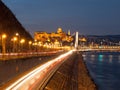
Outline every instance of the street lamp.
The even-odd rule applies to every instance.
[[[19,44],[20,40],[20,34],[18,33],[14,34],[18,37],[18,41],[17,45],[18,49],[18,53],[20,50],[20,42]]]
[[[25,43],[25,39],[21,39],[20,41],[21,47],[22,52],[23,50],[23,43]]]
[[[31,51],[31,49],[32,41],[30,41],[28,42],[29,46],[29,50]]]
[[[6,49],[5,42],[6,44],[5,40],[7,36],[6,34],[2,34],[2,54],[4,55],[6,53]]]
[[[13,52],[17,51],[16,41],[19,39],[17,37],[13,37]]]
[[[25,41],[25,39],[21,39],[20,42],[22,45]]]
[[[19,33],[16,33],[16,36],[19,36]]]

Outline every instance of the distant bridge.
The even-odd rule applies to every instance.
[[[78,46],[78,50],[81,51],[120,51],[120,46],[88,46],[90,47],[86,46],[82,46],[84,47]]]
[[[120,51],[120,46],[103,46],[105,45],[97,46],[82,46],[78,45],[78,39],[79,41],[78,37],[79,39],[78,34],[80,33],[76,32],[75,35],[75,44],[74,48],[79,50],[80,51]]]

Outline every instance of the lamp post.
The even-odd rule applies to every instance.
[[[21,39],[20,41],[21,47],[21,51],[23,51],[23,44],[25,43],[25,39]]]
[[[17,38],[18,36],[18,41],[17,45],[18,49],[18,53],[20,50],[20,34],[18,33],[14,34],[16,35]]]
[[[4,55],[6,52],[6,47],[5,42],[6,44],[5,40],[7,36],[6,34],[2,34],[2,54]]]
[[[13,52],[16,52],[17,50],[17,44],[16,43],[18,39],[17,37],[13,37]]]
[[[31,49],[32,41],[30,41],[28,42],[29,46],[29,51],[31,51]]]

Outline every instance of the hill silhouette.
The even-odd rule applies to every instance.
[[[23,38],[27,39],[28,40],[32,40],[32,37],[31,36],[20,23],[10,9],[0,0],[0,35],[3,33],[7,34],[7,37],[9,37],[9,39],[13,37],[15,34],[15,33],[19,33],[20,37]]]

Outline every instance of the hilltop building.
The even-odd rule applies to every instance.
[[[58,43],[62,45],[63,43],[64,42],[69,42],[73,41],[73,39],[71,35],[70,36],[70,32],[69,30],[67,34],[64,32],[63,32],[62,28],[58,28],[57,31],[57,32],[48,33],[43,31],[39,31],[34,33],[34,39],[35,41],[39,41],[43,43],[43,44],[47,42],[48,43],[53,43],[60,42]]]

